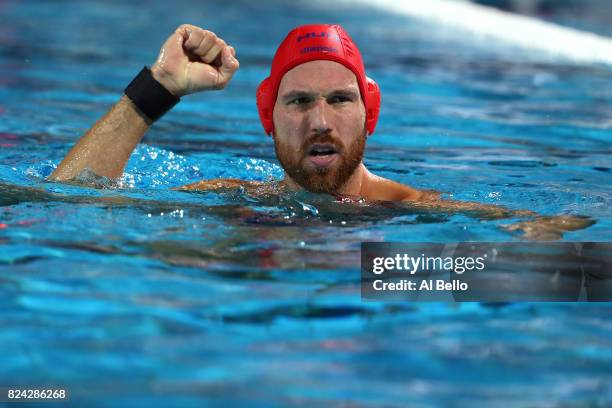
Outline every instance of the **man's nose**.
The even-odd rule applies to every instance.
[[[326,133],[331,131],[330,124],[330,107],[325,98],[318,98],[313,104],[310,110],[309,115],[309,124],[310,130],[314,133]]]

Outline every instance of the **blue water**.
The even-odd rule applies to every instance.
[[[578,65],[467,38],[378,10],[317,3],[265,2],[168,2],[16,1],[0,2],[0,249],[0,386],[68,386],[73,406],[196,406],[353,406],[358,407],[517,406],[610,406],[612,402],[612,312],[607,304],[393,304],[361,302],[359,291],[359,244],[364,241],[519,241],[524,239],[499,227],[517,220],[481,220],[460,214],[422,214],[366,204],[348,204],[309,194],[254,197],[240,191],[220,193],[184,193],[170,188],[207,178],[230,177],[275,181],[283,177],[270,141],[259,124],[254,98],[256,86],[266,75],[275,46],[293,26],[313,22],[341,22],[363,51],[368,72],[382,87],[383,106],[376,134],[368,140],[365,163],[375,173],[413,186],[445,192],[447,197],[529,209],[548,215],[585,215],[596,221],[592,227],[564,234],[566,241],[610,241],[612,67]],[[154,62],[160,45],[176,26],[186,21],[213,30],[236,48],[241,67],[227,90],[189,96],[152,128],[131,158],[123,178],[116,184],[72,185],[45,181],[76,140],[118,99],[124,87],[143,66]],[[572,22],[584,28],[590,21]]]

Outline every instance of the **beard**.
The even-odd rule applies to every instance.
[[[339,141],[335,139],[328,133],[318,134],[306,140],[298,151],[285,144],[275,137],[274,142],[276,155],[286,173],[297,183],[308,191],[319,193],[336,193],[348,180],[362,161],[365,149],[366,133],[365,129],[350,145],[346,147]],[[335,147],[337,154],[336,160],[331,165],[324,167],[318,167],[308,163],[309,149],[315,143],[329,143]]]

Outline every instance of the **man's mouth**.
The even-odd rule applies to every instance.
[[[309,148],[308,153],[309,158],[311,162],[317,166],[323,167],[327,166],[332,163],[338,154],[338,150],[333,144],[325,143],[315,143]]]

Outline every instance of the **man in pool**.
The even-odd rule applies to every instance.
[[[562,231],[580,229],[592,224],[591,220],[572,216],[542,217],[530,211],[514,211],[498,206],[441,199],[439,193],[419,190],[378,176],[370,172],[363,163],[366,140],[375,130],[380,103],[380,91],[375,82],[366,76],[359,50],[345,31],[339,25],[306,25],[292,30],[279,47],[274,57],[270,75],[258,87],[257,102],[260,118],[266,132],[273,137],[276,154],[285,172],[281,186],[293,190],[304,189],[317,193],[327,193],[338,197],[382,201],[402,202],[413,208],[449,212],[466,211],[486,218],[535,217],[531,220],[512,225],[510,229],[525,231],[532,238],[557,238]],[[149,70],[145,68],[126,89],[120,101],[80,139],[50,177],[58,181],[72,180],[87,169],[111,179],[119,179],[132,152],[152,123],[179,101],[181,96],[202,91],[223,89],[228,85],[239,66],[234,49],[214,33],[196,26],[185,24],[177,28],[162,47],[157,60]],[[250,189],[262,183],[232,179],[214,179],[183,186],[182,190],[210,190],[243,187]]]

